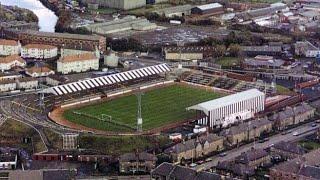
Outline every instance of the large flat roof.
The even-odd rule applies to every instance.
[[[101,40],[99,39],[103,36],[91,35],[74,34],[66,33],[59,33],[45,32],[29,30],[25,30],[27,31],[20,31],[23,33],[38,36],[55,37],[59,38],[74,39],[91,40]]]
[[[218,3],[210,3],[212,4],[207,4],[199,6],[196,7],[204,11],[205,10],[214,9],[215,8],[219,8],[224,7],[220,4]]]
[[[262,92],[256,89],[252,89],[245,91],[234,94],[220,98],[205,102],[192,106],[187,108],[187,110],[193,109],[202,111],[208,115],[208,112],[215,109],[236,103],[237,102],[243,101],[249,99],[260,96],[264,96],[265,94]]]

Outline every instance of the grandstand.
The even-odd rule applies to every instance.
[[[252,82],[248,81],[244,81],[237,79],[232,78],[219,75],[214,75],[201,73],[197,73],[185,72],[182,77],[184,77],[182,79],[183,81],[195,84],[204,85],[204,86],[213,87],[232,92],[240,92],[255,88],[259,90],[260,91],[265,92],[268,96],[272,94],[274,92],[273,87],[269,84],[263,83],[258,81]]]
[[[118,90],[118,89],[126,87],[144,82],[150,82],[161,79],[163,78],[162,74],[171,71],[167,64],[160,64],[158,65],[152,66],[128,71],[110,75],[94,78],[79,81],[61,85],[48,88],[48,89],[43,90],[43,93],[50,94],[54,94],[54,101],[53,103],[57,104],[61,104],[69,100],[91,96],[95,94],[105,96],[107,92],[114,91]]]

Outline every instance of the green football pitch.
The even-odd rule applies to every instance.
[[[223,95],[214,92],[187,86],[177,85],[170,86],[148,91],[143,94],[141,106],[142,106],[143,130],[148,130],[159,127],[164,125],[189,119],[195,116],[195,111],[186,111],[187,107],[194,105],[198,103],[218,98]],[[67,110],[63,115],[65,119],[89,127],[101,130],[110,131],[116,131],[120,132],[127,131],[133,131],[136,126],[137,118],[138,103],[136,94],[127,96],[97,104],[79,108]],[[105,117],[111,117],[110,120],[116,123],[111,123],[98,118],[102,116],[103,113]],[[119,125],[118,123],[132,127],[131,129],[127,127]]]

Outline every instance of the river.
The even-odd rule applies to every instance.
[[[39,20],[39,23],[40,31],[49,32],[54,32],[56,23],[58,18],[52,11],[48,9],[38,0],[0,0],[1,5],[16,6],[23,8],[28,9],[34,12],[37,16]]]

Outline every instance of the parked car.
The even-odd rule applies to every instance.
[[[298,136],[299,134],[299,133],[295,131],[294,133],[293,131],[293,136]]]
[[[188,166],[192,168],[193,168],[197,166],[197,164],[196,163],[192,163]]]
[[[221,153],[220,152],[219,156],[222,157],[226,156],[228,154],[225,152]]]

